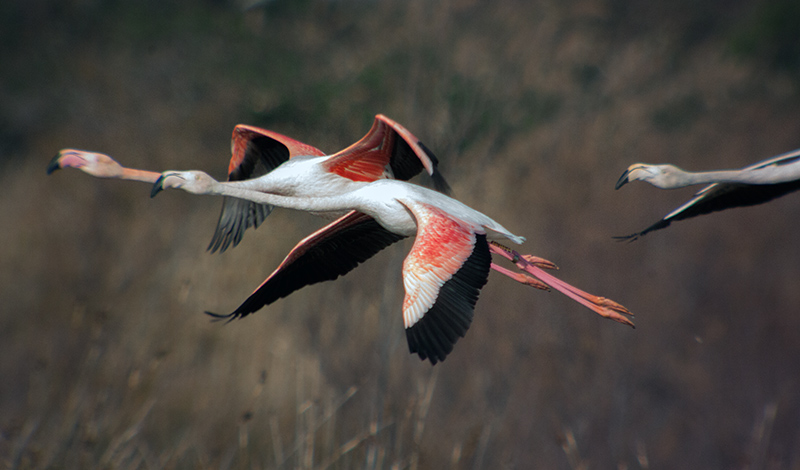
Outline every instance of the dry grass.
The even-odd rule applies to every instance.
[[[222,1],[190,6],[181,2],[6,2],[0,34],[0,163],[3,197],[0,201],[0,345],[0,466],[7,468],[528,468],[798,468],[800,464],[800,315],[800,249],[794,239],[800,214],[797,195],[760,206],[683,222],[631,244],[614,243],[610,237],[641,229],[689,197],[691,191],[662,192],[641,184],[612,191],[618,175],[633,161],[672,162],[691,170],[740,166],[799,146],[798,78],[795,71],[731,53],[731,39],[761,17],[743,5],[712,2],[650,9],[633,2],[319,1],[279,1],[245,13]],[[70,170],[46,177],[43,169],[57,149],[68,146],[105,151],[130,166],[150,169],[201,168],[221,177],[227,162],[229,132],[238,121],[265,126],[333,152],[362,136],[379,111],[403,123],[437,153],[458,197],[529,238],[524,249],[557,262],[564,279],[621,302],[638,314],[636,331],[599,319],[557,294],[546,294],[494,277],[482,293],[471,330],[445,362],[433,368],[408,355],[398,311],[401,300],[400,265],[409,245],[398,244],[338,281],[308,288],[247,319],[226,325],[207,322],[202,310],[225,311],[236,305],[275,267],[295,242],[321,224],[311,216],[278,210],[238,248],[216,256],[205,253],[220,201],[170,192],[151,201],[145,184],[97,180]]]

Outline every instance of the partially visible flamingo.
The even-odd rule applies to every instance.
[[[630,235],[616,238],[633,241],[649,232],[665,228],[673,222],[731,208],[762,204],[800,189],[800,148],[740,169],[702,172],[689,172],[668,164],[654,165],[639,163],[633,164],[625,171],[616,184],[615,190],[631,181],[640,180],[645,181],[661,189],[675,189],[692,185],[713,183],[699,190],[693,198],[644,230]]]
[[[151,183],[155,183],[161,175],[160,173],[151,171],[128,168],[124,167],[108,155],[101,153],[68,148],[69,149],[63,149],[52,159],[47,168],[47,174],[50,174],[59,169],[70,167],[79,169],[93,176],[103,178],[114,178]]]
[[[425,169],[432,178],[436,189],[449,194],[450,188],[437,168],[438,161],[433,153],[403,126],[388,117],[378,114],[369,132],[357,142],[335,154],[327,155],[317,148],[272,131],[242,124],[236,126],[232,134],[231,147],[232,155],[228,168],[228,181],[250,181],[252,187],[284,196],[311,197],[331,196],[379,179],[389,178],[408,180]],[[212,252],[217,250],[224,251],[231,245],[237,246],[247,228],[259,226],[272,210],[272,206],[242,199],[225,197],[216,229],[208,249]],[[161,173],[125,168],[105,154],[69,149],[64,149],[48,165],[48,174],[59,168],[72,166],[98,177],[129,179],[154,183]]]
[[[214,317],[234,319],[245,316],[305,286],[342,276],[387,246],[405,237],[416,235],[415,242],[403,265],[403,281],[406,293],[403,304],[403,315],[410,352],[434,363],[444,360],[459,337],[463,337],[470,325],[479,292],[488,280],[489,270],[493,269],[518,281],[542,289],[552,287],[604,317],[632,326],[628,310],[616,302],[584,292],[558,279],[541,269],[555,267],[551,262],[531,256],[524,256],[497,243],[496,239],[507,239],[519,244],[525,239],[513,234],[491,218],[444,194],[397,180],[379,180],[333,196],[313,197],[291,197],[264,192],[250,181],[219,183],[201,171],[165,172],[153,187],[152,196],[167,188],[180,188],[191,193],[222,195],[298,210],[320,212],[350,212],[302,240],[288,255],[278,268],[232,313]],[[492,251],[513,261],[517,267],[531,275],[514,272],[491,263]]]

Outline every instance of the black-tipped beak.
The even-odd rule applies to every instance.
[[[160,191],[164,189],[163,186],[163,180],[165,179],[165,175],[161,175],[156,181],[153,186],[151,192],[151,198],[155,197]]]
[[[630,170],[625,170],[625,171],[621,176],[617,182],[615,186],[615,190],[617,190],[627,183],[629,182],[628,175],[629,177]]]
[[[60,151],[50,162],[47,167],[47,173],[48,175],[61,168],[60,164],[60,160],[61,154]]]

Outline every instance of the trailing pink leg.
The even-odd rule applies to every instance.
[[[491,263],[491,269],[493,269],[500,273],[505,275],[523,284],[528,285],[541,290],[549,291],[550,287],[546,284],[532,277],[522,273],[516,273],[508,269],[498,265],[494,263]]]
[[[495,242],[491,242],[489,250],[510,260],[520,269],[531,275],[536,279],[549,286],[604,317],[634,327],[633,322],[626,316],[633,316],[633,314],[623,306],[612,300],[590,294],[567,283],[546,272],[537,265],[550,267],[555,265],[546,260],[528,255],[521,255],[517,252]],[[520,282],[533,285],[519,279],[520,275],[530,280],[528,276],[515,273],[492,264],[492,268]]]

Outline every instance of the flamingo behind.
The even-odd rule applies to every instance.
[[[47,170],[48,175],[59,169],[70,167],[82,170],[86,173],[96,177],[105,178],[115,178],[127,180],[146,182],[154,184],[162,174],[156,172],[129,168],[124,167],[108,155],[100,153],[68,148],[69,149],[63,149],[52,159],[48,165]]]
[[[541,289],[554,288],[604,317],[633,326],[627,315],[632,315],[625,307],[610,300],[588,294],[550,275],[541,268],[554,268],[553,263],[531,256],[524,256],[499,244],[496,240],[506,239],[518,244],[525,239],[513,234],[491,218],[439,192],[397,180],[379,180],[333,196],[319,197],[291,197],[260,191],[248,182],[218,182],[202,171],[165,172],[153,187],[152,196],[167,188],[179,188],[191,193],[222,195],[298,210],[321,212],[351,211],[302,240],[287,256],[275,271],[232,313],[225,315],[210,314],[218,318],[234,319],[246,316],[305,286],[342,276],[387,246],[405,237],[417,235],[411,250],[403,264],[403,283],[406,292],[402,310],[410,352],[434,364],[445,359],[458,339],[464,336],[471,323],[479,292],[488,280],[489,271],[493,269],[518,281]],[[508,258],[526,274],[512,272],[491,262],[493,252]]]
[[[633,241],[650,232],[668,227],[673,222],[732,208],[762,204],[796,191],[800,190],[800,148],[740,169],[702,172],[689,172],[670,164],[654,165],[637,163],[630,166],[619,179],[615,186],[616,190],[629,182],[637,180],[645,181],[661,189],[674,189],[699,184],[709,184],[696,193],[694,197],[650,226],[639,232],[614,238]]]

